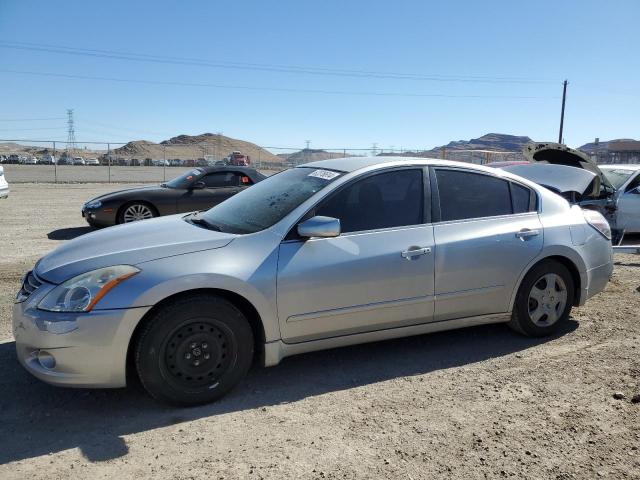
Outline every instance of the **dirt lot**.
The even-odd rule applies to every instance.
[[[10,310],[20,276],[42,255],[67,239],[89,231],[79,214],[82,201],[116,187],[107,185],[14,185],[10,198],[0,203],[0,391],[0,479],[131,478],[426,478],[640,478],[640,404],[631,400],[640,393],[640,257],[620,256],[608,290],[576,311],[560,336],[541,340],[522,338],[500,324],[292,357],[272,369],[254,369],[238,389],[217,404],[191,409],[168,409],[153,402],[136,388],[106,391],[58,389],[34,380],[16,362],[10,327]],[[614,392],[625,394],[623,399],[614,399]]]

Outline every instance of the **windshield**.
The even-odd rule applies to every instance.
[[[203,175],[204,171],[201,169],[197,168],[188,171],[164,184],[162,185],[171,188],[185,188],[190,185],[193,180]]]
[[[341,173],[328,170],[303,167],[299,167],[284,171],[272,176],[224,201],[200,216],[210,224],[215,225],[225,232],[242,234],[253,233],[270,227],[279,221],[313,195],[341,176]]]
[[[624,183],[629,179],[634,172],[633,170],[623,169],[603,169],[602,170],[604,174],[616,190],[621,188]]]

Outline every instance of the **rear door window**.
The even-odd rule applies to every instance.
[[[439,195],[441,220],[446,221],[495,216],[511,214],[512,210],[511,197],[508,182],[492,176],[465,171],[461,171],[446,169],[435,169]]]

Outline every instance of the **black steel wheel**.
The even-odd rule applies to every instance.
[[[167,380],[179,388],[187,390],[196,390],[204,386],[208,388],[217,383],[218,379],[229,367],[236,352],[237,348],[233,334],[224,324],[213,321],[205,321],[188,322],[174,331],[163,346],[163,367]]]
[[[225,299],[206,295],[184,297],[164,307],[146,321],[136,346],[136,366],[141,383],[154,398],[173,404],[186,406],[211,402],[223,396],[243,378],[251,365],[253,354],[253,335],[250,325],[240,310]]]

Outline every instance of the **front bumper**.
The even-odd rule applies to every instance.
[[[115,225],[116,220],[111,208],[109,212],[104,212],[99,209],[88,209],[83,207],[81,211],[82,216],[87,222],[90,226],[97,227],[103,227]]]
[[[54,385],[81,387],[101,387],[112,388],[126,386],[126,358],[130,339],[136,326],[151,307],[110,310],[95,310],[91,312],[78,314],[49,312],[36,309],[36,304],[55,286],[43,283],[25,302],[13,304],[13,330],[18,360],[26,370],[41,380]]]

